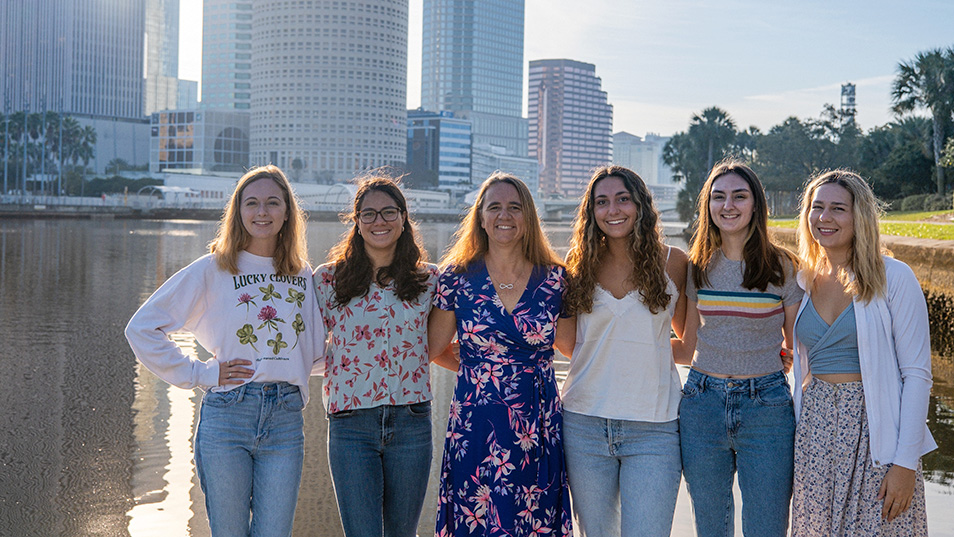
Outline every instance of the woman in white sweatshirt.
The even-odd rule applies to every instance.
[[[318,316],[305,240],[305,217],[284,174],[275,165],[252,169],[241,178],[227,206],[209,253],[173,275],[142,305],[127,325],[125,334],[138,359],[161,379],[184,389],[205,389],[194,444],[195,461],[213,536],[290,536],[301,476],[304,443],[302,410],[308,399],[308,378],[323,370],[324,328]],[[177,331],[189,332],[214,357],[205,363],[185,354],[168,336]]]
[[[799,253],[804,263],[798,279],[805,292],[796,320],[794,374],[800,385],[794,392],[795,415],[798,419],[795,440],[792,536],[866,536],[927,536],[923,477],[919,457],[937,447],[925,424],[932,382],[929,327],[926,303],[918,282],[909,266],[884,255],[878,231],[878,204],[870,187],[859,175],[845,170],[831,171],[811,180],[804,193],[799,224]]]

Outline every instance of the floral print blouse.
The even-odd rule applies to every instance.
[[[349,410],[389,405],[405,405],[431,400],[426,326],[438,277],[436,265],[426,264],[428,277],[426,290],[413,301],[401,301],[390,286],[381,287],[373,281],[366,296],[354,298],[344,307],[334,307],[334,264],[324,264],[317,268],[313,277],[319,307],[328,336],[325,355],[326,361],[322,398],[326,411],[330,414]]]

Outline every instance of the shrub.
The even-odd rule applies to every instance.
[[[916,194],[903,198],[900,209],[903,211],[920,211],[924,210],[924,200],[931,195],[929,194]]]
[[[931,194],[924,199],[923,208],[926,211],[940,211],[952,209],[952,200],[946,196],[938,194]]]

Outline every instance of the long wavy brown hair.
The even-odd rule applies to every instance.
[[[638,174],[622,166],[604,166],[595,170],[588,184],[576,217],[570,248],[566,260],[570,283],[563,304],[568,315],[591,312],[599,265],[607,249],[606,236],[597,224],[595,216],[595,188],[600,181],[611,176],[621,180],[637,208],[636,222],[630,236],[628,255],[633,267],[628,280],[639,293],[642,302],[654,313],[664,310],[672,300],[667,288],[665,245],[659,226],[659,214],[653,203],[651,192]]]
[[[287,210],[287,218],[279,232],[276,248],[272,257],[275,270],[278,275],[287,276],[295,275],[308,265],[306,237],[305,233],[307,217],[283,172],[272,164],[251,169],[240,178],[234,191],[228,202],[220,220],[216,237],[209,243],[209,251],[213,254],[220,268],[232,274],[238,274],[237,260],[239,253],[247,247],[251,240],[251,236],[245,228],[241,216],[241,203],[244,189],[257,180],[273,180],[283,192]]]
[[[826,257],[825,252],[811,235],[809,216],[814,195],[818,188],[827,184],[834,184],[846,189],[852,197],[853,225],[853,237],[850,250],[849,262],[852,274],[843,273],[837,275],[850,293],[867,302],[878,296],[883,296],[887,285],[884,260],[882,256],[891,254],[881,242],[878,223],[883,207],[868,184],[860,175],[845,169],[839,169],[816,176],[806,187],[802,199],[798,230],[799,254],[805,262],[805,278],[807,286],[811,286]]]
[[[482,260],[488,251],[489,243],[487,234],[481,225],[481,214],[488,189],[495,184],[502,183],[510,184],[516,189],[523,211],[525,233],[522,242],[524,256],[534,266],[563,266],[563,262],[555,253],[542,229],[532,196],[524,182],[512,175],[497,171],[484,181],[479,191],[474,204],[468,212],[454,236],[454,241],[445,254],[441,266],[453,266],[456,273],[465,273],[475,261]]]
[[[714,255],[722,246],[720,231],[713,220],[709,208],[714,182],[725,175],[736,174],[748,183],[754,202],[753,212],[743,250],[744,269],[742,286],[748,289],[758,289],[763,292],[770,284],[782,287],[785,282],[785,272],[782,259],[788,259],[797,271],[798,259],[792,252],[771,242],[767,232],[768,208],[764,188],[753,170],[741,162],[733,159],[726,159],[713,168],[701,190],[698,200],[698,227],[692,238],[688,256],[692,265],[693,282],[698,289],[709,286],[708,271],[709,265]]]
[[[367,296],[372,280],[382,287],[393,282],[396,295],[403,301],[414,300],[426,290],[427,272],[424,265],[427,260],[426,250],[422,246],[415,222],[411,219],[406,199],[396,180],[385,176],[372,176],[360,180],[351,212],[344,217],[355,224],[329,252],[327,261],[334,264],[334,277],[335,307],[346,306],[353,298]],[[358,217],[363,202],[367,194],[375,191],[381,192],[391,197],[405,218],[401,234],[397,241],[394,257],[391,264],[374,271],[373,264],[364,247],[364,239],[358,232]]]

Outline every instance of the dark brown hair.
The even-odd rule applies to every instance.
[[[782,287],[785,282],[785,273],[782,262],[783,257],[789,259],[797,270],[798,266],[797,257],[787,249],[774,244],[769,240],[767,228],[768,208],[764,188],[754,171],[740,161],[728,159],[719,163],[713,168],[701,190],[698,200],[698,227],[692,238],[689,254],[692,270],[693,282],[698,289],[709,286],[708,269],[713,256],[722,246],[720,231],[712,219],[709,207],[714,182],[725,175],[736,174],[747,183],[753,197],[753,212],[743,250],[744,269],[742,286],[747,289],[757,289],[763,292],[770,284]]]
[[[386,176],[373,176],[360,180],[351,212],[345,217],[355,224],[329,252],[328,261],[334,264],[334,277],[335,307],[346,306],[354,297],[364,297],[368,293],[372,280],[382,287],[393,281],[396,295],[403,301],[413,300],[426,290],[427,272],[424,268],[427,256],[409,214],[406,200],[396,181]],[[373,264],[364,247],[364,240],[358,231],[358,215],[366,195],[374,191],[382,192],[393,199],[405,219],[401,234],[397,241],[394,257],[391,264],[374,272]]]

